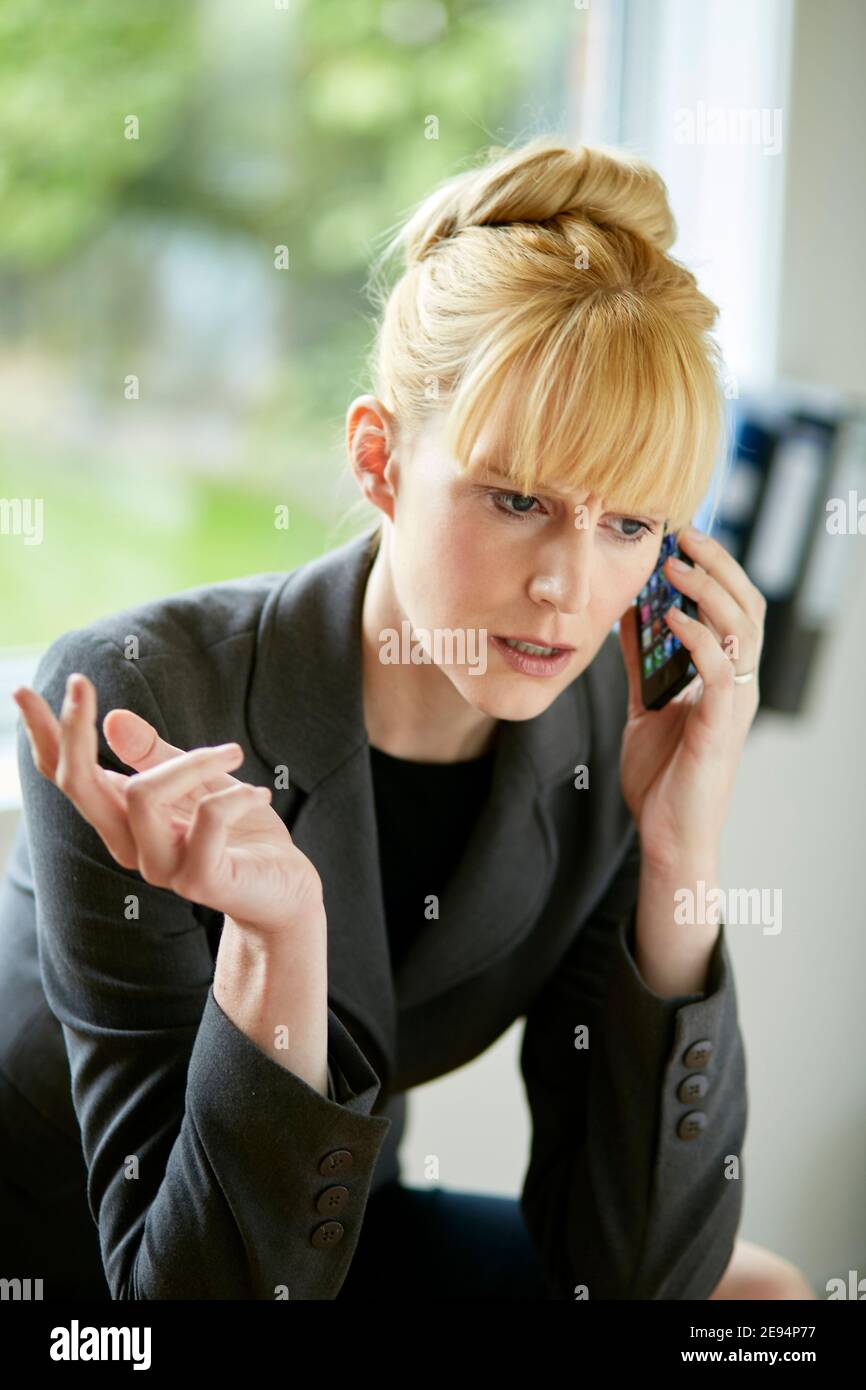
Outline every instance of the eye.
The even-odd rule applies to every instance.
[[[537,503],[538,499],[533,496],[521,494],[514,492],[491,491],[487,494],[493,501],[494,505],[499,512],[519,521],[524,517],[532,515],[532,509],[528,506],[523,506],[513,509],[509,506],[502,506],[498,499],[503,498],[520,503]],[[542,511],[535,515],[542,515],[547,514]]]
[[[638,531],[624,534],[614,531],[610,531],[618,544],[635,544],[641,542],[645,536],[654,534],[653,528],[639,519],[628,517],[620,517],[615,519],[627,526],[632,526],[640,528]]]
[[[533,511],[536,506],[542,506],[537,497],[514,492],[484,489],[485,494],[491,499],[496,510],[512,519],[520,521],[531,516],[544,516],[549,514],[544,508],[540,511]],[[654,535],[656,531],[655,527],[637,518],[627,517],[614,518],[624,526],[639,528],[635,531],[623,533],[607,528],[617,544],[629,545],[638,544],[648,535]]]

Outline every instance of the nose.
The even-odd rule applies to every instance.
[[[585,537],[559,550],[555,557],[549,554],[544,562],[540,562],[530,582],[530,595],[535,602],[549,605],[564,613],[578,613],[583,611],[591,602],[592,576],[592,542]]]

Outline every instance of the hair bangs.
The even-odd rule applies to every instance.
[[[688,522],[703,499],[714,465],[724,418],[713,343],[705,343],[703,352],[675,318],[624,289],[593,296],[563,315],[560,308],[552,314],[553,327],[539,335],[536,311],[531,334],[503,325],[471,359],[453,397],[447,428],[453,453],[462,467],[473,472],[485,465],[508,479],[520,493],[592,494],[618,511],[664,516],[673,531]],[[470,463],[486,426],[492,431],[491,447]]]

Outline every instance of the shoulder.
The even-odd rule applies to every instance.
[[[345,607],[356,587],[368,538],[365,533],[287,570],[264,572],[189,588],[116,611],[58,637],[45,653],[45,659],[62,653],[65,659],[114,647],[127,659],[137,659],[144,674],[155,663],[188,658],[219,665],[224,650],[239,652],[253,645],[279,612],[282,621],[313,622],[322,610]]]
[[[234,732],[255,657],[258,630],[268,603],[277,597],[291,576],[285,572],[271,572],[197,586],[115,611],[57,637],[41,656],[31,685],[59,715],[68,676],[76,671],[87,676],[96,689],[100,749],[105,752],[101,723],[111,708],[130,708],[154,725],[166,740],[187,747],[219,740],[219,729],[227,722]]]
[[[361,570],[366,537],[362,536],[284,571],[270,571],[193,587],[123,608],[57,637],[43,653],[31,685],[59,713],[68,676],[75,671],[86,675],[97,689],[98,724],[110,708],[130,708],[150,721],[167,740],[185,748],[243,736],[253,689],[267,706],[287,699],[286,679],[309,644],[308,635],[323,630],[327,618],[348,614]],[[306,666],[296,672],[302,685],[305,679]]]
[[[215,645],[242,637],[255,628],[267,598],[288,579],[285,571],[249,576],[193,587],[165,596],[123,608],[59,636],[48,650],[87,651],[107,643],[127,650],[137,644],[141,658],[147,659],[160,651],[181,652],[191,650],[202,652]]]
[[[37,680],[43,683],[56,671],[81,669],[76,661],[108,670],[116,659],[140,662],[143,673],[155,663],[193,658],[204,662],[221,645],[243,642],[254,633],[267,598],[288,579],[285,572],[256,575],[193,587],[159,598],[126,607],[58,636],[44,652],[37,669]]]

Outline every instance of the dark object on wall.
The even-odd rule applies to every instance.
[[[803,386],[781,384],[765,397],[736,403],[733,455],[713,533],[739,562],[767,599],[764,645],[760,665],[761,707],[787,713],[802,713],[823,641],[850,592],[851,566],[858,537],[866,535],[866,418],[843,398]]]

